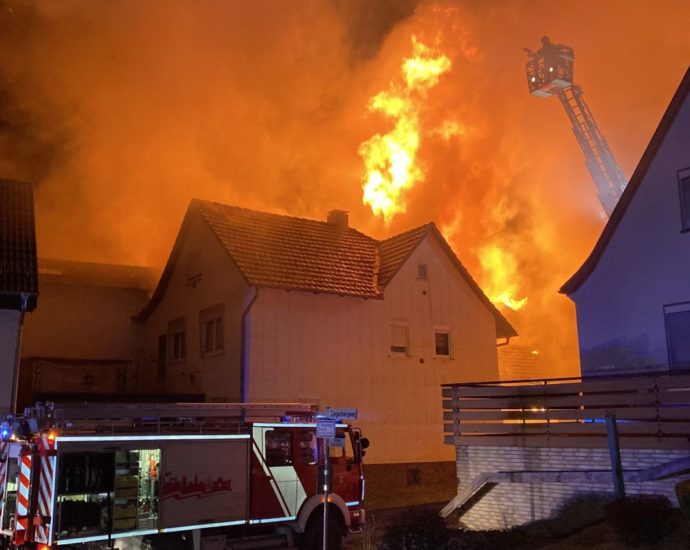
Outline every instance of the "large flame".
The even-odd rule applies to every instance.
[[[420,142],[420,110],[428,90],[437,84],[441,75],[450,69],[451,61],[447,56],[423,44],[412,36],[413,55],[402,62],[403,83],[394,80],[388,89],[377,94],[369,103],[369,109],[395,121],[394,129],[383,135],[377,134],[360,145],[358,152],[362,156],[366,170],[366,178],[363,188],[363,202],[369,205],[375,214],[383,216],[388,224],[396,213],[405,212],[406,207],[401,194],[423,178],[423,171],[416,163],[416,157]],[[459,124],[447,126],[443,131],[448,135],[452,132],[459,133]]]
[[[504,306],[514,310],[518,310],[525,306],[528,301],[527,297],[517,298],[518,292],[518,286],[516,282],[519,278],[517,261],[514,255],[492,243],[480,248],[479,253],[480,264],[483,270],[489,277],[483,281],[483,290],[495,304]]]

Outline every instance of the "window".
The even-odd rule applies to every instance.
[[[218,354],[224,352],[224,331],[223,326],[224,308],[222,304],[200,311],[200,336],[201,340],[200,345],[202,356],[209,356]]]
[[[390,352],[398,354],[407,354],[408,350],[408,328],[406,324],[398,323],[400,324],[391,324],[391,341]]]
[[[188,286],[195,287],[202,280],[202,255],[201,250],[197,249],[192,251],[187,255],[186,276],[186,285]]]
[[[421,485],[421,470],[418,468],[407,468],[407,486],[416,485]]]
[[[341,429],[336,429],[336,438],[330,442],[329,451],[329,457],[332,463],[339,463],[346,462],[353,463],[355,458],[354,453],[354,449],[351,438],[350,433]]]
[[[157,375],[158,381],[164,381],[166,377],[167,359],[167,335],[160,335],[158,343],[158,354],[157,371]]]
[[[292,431],[268,430],[265,435],[265,456],[267,467],[289,466],[293,465],[292,443]]]
[[[301,464],[305,466],[308,465],[315,465],[318,461],[318,444],[315,432],[312,430],[304,430],[300,435],[299,445],[301,458]]]
[[[425,264],[418,264],[418,271],[417,278],[426,280],[427,278],[427,265]]]
[[[669,365],[671,371],[686,370],[690,370],[690,302],[664,306],[664,313],[666,329]]]
[[[178,319],[168,324],[168,340],[170,347],[170,352],[169,357],[174,361],[183,361],[186,357],[186,348],[185,325],[184,319]]]
[[[679,189],[681,210],[682,222],[682,231],[690,231],[690,168],[679,171],[678,175],[679,181]]]
[[[450,328],[440,327],[435,327],[434,331],[435,343],[435,357],[451,357]]]

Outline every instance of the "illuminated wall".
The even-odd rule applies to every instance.
[[[577,291],[570,296],[576,304],[582,370],[584,374],[626,370],[668,369],[669,364],[664,312],[664,306],[690,301],[690,232],[682,232],[678,171],[690,167],[690,102],[686,101],[677,115],[632,200],[593,272]]]

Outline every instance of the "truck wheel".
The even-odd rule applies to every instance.
[[[306,527],[303,539],[302,550],[322,550],[323,546],[323,514],[322,511],[312,514]],[[342,539],[345,533],[342,524],[338,517],[333,517],[340,512],[329,509],[328,526],[328,539],[327,544],[328,550],[342,550]]]

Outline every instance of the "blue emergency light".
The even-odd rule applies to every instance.
[[[12,434],[12,430],[11,429],[8,425],[4,424],[0,427],[0,439],[1,441],[5,441],[9,439]]]

